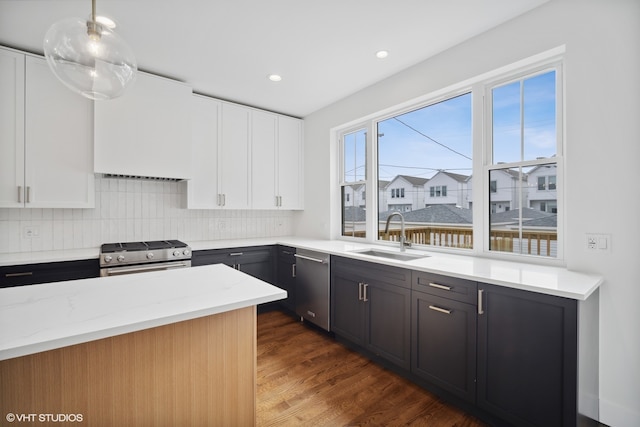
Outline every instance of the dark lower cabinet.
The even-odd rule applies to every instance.
[[[575,426],[577,421],[577,301],[569,299],[485,284],[479,284],[478,288],[481,292],[479,303],[482,312],[478,314],[478,356],[477,406],[515,426]]]
[[[411,373],[471,403],[475,402],[476,392],[476,323],[477,309],[475,305],[444,298],[414,290],[412,296],[412,323],[413,331],[412,348],[413,352]]]
[[[334,333],[363,348],[407,370],[410,368],[410,313],[411,307],[410,272],[402,269],[336,257],[332,257],[331,272],[331,325]]]
[[[287,291],[288,298],[280,301],[280,305],[291,311],[295,311],[296,299],[296,259],[294,255],[296,252],[296,248],[285,246],[277,246],[277,276],[275,285]]]
[[[96,259],[30,264],[0,267],[0,288],[55,282],[70,280],[99,277],[99,261],[96,257]]]
[[[255,246],[253,247],[244,247],[194,251],[192,255],[192,267],[197,266],[222,263],[269,283],[274,283],[275,271],[275,265],[274,248],[271,246]]]

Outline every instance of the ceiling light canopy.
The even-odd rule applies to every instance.
[[[72,90],[88,98],[96,100],[105,100],[115,98],[122,95],[128,86],[135,80],[137,65],[133,52],[126,42],[107,26],[96,19],[96,0],[92,0],[92,14],[90,20],[84,20],[80,18],[70,18],[62,20],[52,25],[46,33],[44,41],[44,53],[50,68],[59,80]]]
[[[274,82],[278,82],[282,80],[282,77],[280,75],[276,74],[270,74],[268,77],[268,79]]]
[[[379,59],[383,59],[387,57],[389,53],[385,50],[381,50],[377,52],[376,53],[376,57]]]

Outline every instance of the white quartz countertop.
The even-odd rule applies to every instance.
[[[199,267],[70,281],[0,289],[0,360],[12,358],[99,339],[206,316],[286,298],[286,291],[224,265],[218,264]]]
[[[408,249],[408,253],[430,255],[425,258],[409,261],[400,261],[360,254],[354,251],[373,248],[389,251],[399,251],[398,246],[377,245],[338,240],[328,240],[298,237],[273,237],[263,238],[188,242],[194,251],[202,250],[279,244],[357,259],[477,281],[585,301],[603,282],[603,277],[595,274],[573,271],[563,267],[540,265],[525,262],[507,261],[460,254],[455,254]],[[82,250],[45,252],[25,254],[0,254],[0,266],[42,262],[48,262],[94,258],[98,257],[99,248]]]

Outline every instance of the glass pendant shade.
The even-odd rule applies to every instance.
[[[80,18],[67,18],[52,25],[45,35],[44,46],[44,53],[50,68],[60,81],[74,91],[88,98],[96,100],[105,100],[115,98],[123,94],[127,87],[134,82],[137,70],[137,64],[132,51],[125,41],[106,26],[92,20],[84,20]]]

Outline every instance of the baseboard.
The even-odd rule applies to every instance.
[[[610,426],[619,427],[635,427],[640,426],[640,412],[637,411],[637,408],[633,408],[624,407],[616,403],[600,398],[600,422]]]

